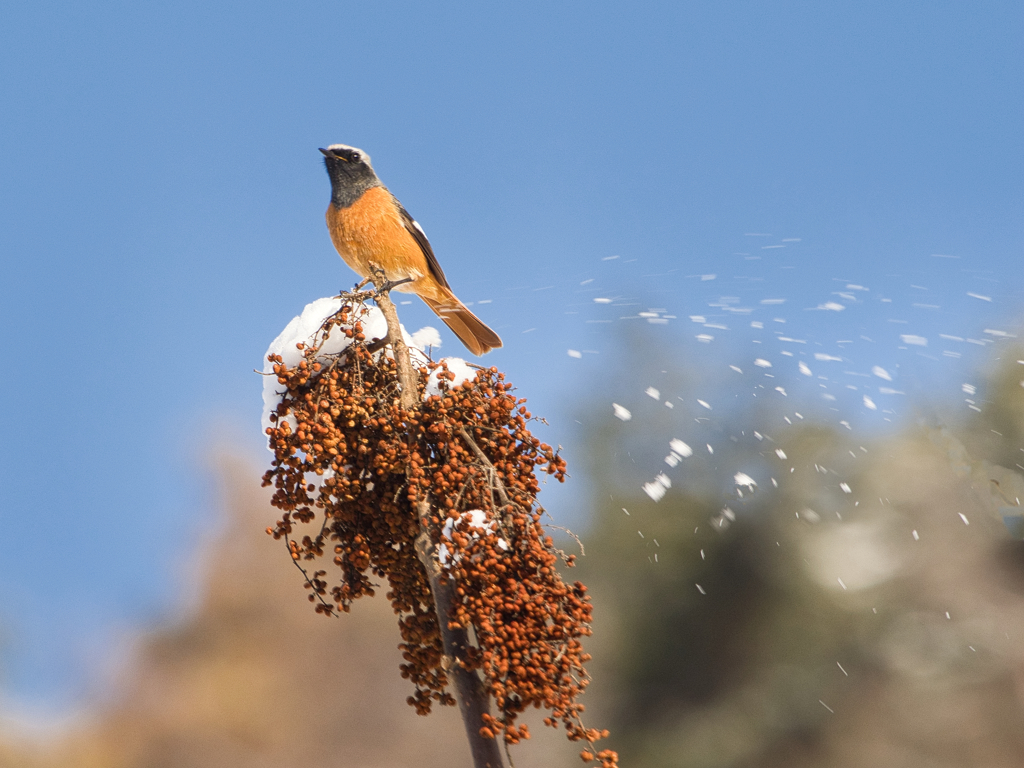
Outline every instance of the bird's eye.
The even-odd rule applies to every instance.
[[[354,162],[359,162],[361,159],[361,155],[357,152],[356,152],[351,155],[351,161]]]

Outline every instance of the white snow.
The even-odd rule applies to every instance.
[[[273,364],[267,358],[270,354],[280,355],[284,364],[292,368],[302,361],[304,353],[295,346],[299,343],[310,344],[325,319],[339,310],[342,303],[338,298],[320,298],[308,304],[300,315],[293,318],[269,346],[264,356],[263,371],[265,375],[263,379],[263,399],[264,405],[261,423],[264,430],[272,426],[269,416],[276,410],[285,390],[273,374]],[[367,340],[386,332],[386,323],[378,308],[369,308],[360,317]],[[342,329],[335,327],[321,348],[320,357],[340,353],[352,343],[346,338]]]
[[[684,458],[691,456],[693,452],[691,447],[681,440],[677,439],[670,440],[670,449],[675,453]]]
[[[472,529],[471,537],[478,540],[480,533],[476,532],[495,532],[496,525],[494,521],[489,521],[487,515],[484,511],[477,509],[475,510],[468,510],[460,515],[457,521],[451,517],[447,518],[442,530],[442,537],[450,542],[457,522],[467,521],[465,528]],[[450,556],[447,546],[442,542],[438,548],[438,558],[442,567],[447,568]],[[499,537],[498,545],[501,550],[508,550],[508,543],[503,539]],[[458,563],[458,555],[453,560]]]
[[[294,317],[269,346],[264,356],[263,376],[263,410],[261,423],[264,430],[272,426],[270,416],[276,409],[285,391],[273,374],[273,364],[266,359],[271,354],[280,355],[284,364],[291,368],[303,361],[303,351],[295,346],[300,343],[308,346],[318,341],[316,337],[323,322],[341,308],[342,302],[338,297],[318,299],[307,305],[299,316]],[[427,346],[440,346],[440,338],[436,329],[426,326],[410,336],[403,325],[402,330],[403,337],[410,350],[414,366],[424,365],[428,360],[422,352]],[[383,314],[376,306],[359,308],[357,318],[363,327],[363,332],[367,340],[387,337],[387,326]],[[345,337],[343,328],[335,326],[318,351],[317,360],[323,361],[341,353],[351,344],[351,340]],[[296,426],[293,417],[289,416],[292,426]]]
[[[910,334],[904,334],[900,336],[901,341],[905,344],[913,346],[927,346],[928,343],[927,338],[921,336]]]
[[[625,422],[631,420],[631,412],[624,407],[616,403],[612,403],[615,417]]]
[[[429,348],[440,348],[442,343],[440,335],[436,328],[429,326],[425,326],[411,335],[409,342],[411,346],[424,352]]]
[[[447,380],[447,390],[466,381],[471,381],[475,378],[477,370],[469,365],[465,360],[455,357],[447,357],[439,361],[447,364],[448,372],[455,374],[454,380]],[[441,367],[439,366],[429,376],[425,387],[424,398],[441,394],[440,379]]]
[[[734,477],[734,482],[737,486],[750,488],[752,492],[757,485],[757,483],[750,476],[742,472],[737,472]]]
[[[652,482],[645,483],[643,489],[646,494],[656,502],[663,498],[667,491],[671,486],[671,480],[663,473],[659,473]]]

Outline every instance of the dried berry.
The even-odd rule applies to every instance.
[[[419,370],[419,407],[403,411],[394,360],[377,344],[366,344],[356,308],[346,304],[324,324],[320,338],[336,325],[354,342],[339,356],[320,355],[318,345],[300,345],[304,360],[292,368],[272,354],[273,374],[286,390],[266,432],[275,457],[262,482],[275,488],[272,503],[284,514],[267,532],[284,542],[319,613],[347,612],[355,598],[374,594],[378,580],[387,580],[387,596],[398,616],[404,662],[399,671],[414,687],[408,701],[421,714],[428,714],[433,704],[453,705],[430,582],[414,546],[421,529],[416,505],[428,502],[427,533],[454,587],[454,604],[448,626],[470,629],[476,639],[463,663],[478,671],[498,714],[484,716],[480,733],[513,744],[530,736],[526,726],[517,724],[517,717],[530,705],[548,709],[547,726],[565,726],[569,740],[593,743],[607,734],[582,726],[578,698],[588,683],[581,638],[590,635],[591,603],[583,583],[565,584],[557,566],[559,560],[571,568],[574,559],[557,550],[540,522],[538,470],[564,481],[565,460],[529,432],[530,415],[497,368],[479,369],[474,379],[456,384],[444,362],[429,362]],[[330,580],[325,570],[310,571],[309,564],[326,555],[338,570]],[[617,765],[615,752],[582,753],[607,768]],[[439,394],[423,397],[429,375],[439,367]]]

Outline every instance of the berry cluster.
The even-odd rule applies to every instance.
[[[353,600],[374,593],[374,579],[387,579],[389,599],[399,619],[403,656],[402,675],[415,685],[409,703],[425,715],[434,703],[453,705],[430,581],[414,545],[423,525],[453,591],[454,603],[448,629],[467,629],[475,640],[459,663],[479,673],[498,714],[484,716],[480,734],[512,745],[530,734],[516,719],[529,706],[548,709],[547,726],[565,725],[569,740],[592,743],[608,733],[582,726],[578,698],[588,683],[581,638],[590,634],[591,605],[583,583],[565,584],[557,567],[559,558],[569,567],[575,558],[556,549],[541,524],[536,469],[564,481],[565,460],[527,430],[531,415],[496,368],[479,369],[474,379],[456,384],[445,363],[428,362],[419,369],[419,407],[403,411],[395,363],[378,342],[367,343],[355,309],[347,304],[323,324],[323,338],[337,325],[352,342],[340,355],[324,356],[316,343],[299,345],[304,357],[294,368],[272,355],[273,372],[285,392],[266,432],[275,457],[262,482],[274,486],[273,504],[284,512],[268,533],[285,541],[319,612],[348,611]],[[326,570],[307,570],[305,563],[321,558],[331,548],[341,575],[330,585]],[[580,756],[613,768],[618,756],[588,747]],[[438,394],[423,395],[433,372]],[[429,510],[421,520],[417,508]]]

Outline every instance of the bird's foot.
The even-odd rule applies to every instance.
[[[401,285],[412,282],[415,278],[409,277],[396,281],[385,280],[377,289],[377,294],[386,294]]]

